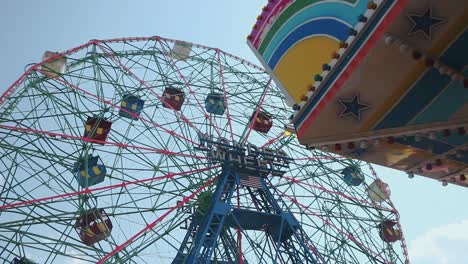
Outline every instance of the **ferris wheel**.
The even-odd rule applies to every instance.
[[[8,263],[306,263],[409,263],[397,209],[391,203],[389,187],[380,180],[369,164],[314,149],[307,149],[300,145],[287,121],[292,112],[284,101],[284,97],[264,70],[244,60],[215,48],[159,37],[94,40],[62,53],[46,52],[42,62],[29,68],[0,98],[0,261]]]

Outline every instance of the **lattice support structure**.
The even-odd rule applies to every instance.
[[[251,169],[240,168],[230,162],[226,162],[211,201],[208,212],[204,214],[198,210],[192,217],[191,223],[189,228],[173,264],[182,263],[239,263],[241,255],[239,250],[229,229],[252,230],[264,232],[273,242],[277,251],[276,258],[284,263],[304,263],[317,264],[316,257],[307,243],[308,239],[294,215],[289,211],[280,197],[273,194],[265,182],[265,178],[258,175],[245,175],[252,173]],[[246,209],[233,208],[232,202],[236,188],[244,188],[250,191],[252,200],[259,207]],[[250,186],[242,186],[240,179],[244,176],[254,177],[260,184],[255,187]],[[222,259],[212,259],[214,251],[218,251]]]

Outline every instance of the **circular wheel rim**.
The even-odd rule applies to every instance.
[[[379,204],[368,199],[366,189],[377,177],[375,171],[367,164],[328,153],[301,147],[293,133],[285,129],[291,112],[278,88],[261,68],[228,53],[201,45],[158,37],[92,40],[81,46],[58,54],[32,67],[4,93],[0,100],[0,119],[2,175],[3,184],[0,207],[3,250],[0,254],[1,260],[10,261],[14,258],[36,258],[43,263],[52,263],[70,259],[86,262],[98,261],[148,263],[156,258],[162,263],[171,263],[186,232],[182,227],[196,210],[199,194],[216,187],[216,178],[222,173],[222,164],[207,158],[207,151],[200,150],[199,133],[242,143],[282,150],[292,159],[283,177],[269,177],[267,183],[283,200],[308,234],[308,241],[318,262],[350,263],[406,263],[407,256],[404,238],[394,243],[383,242],[377,227],[385,218],[399,223],[398,213],[389,199]],[[269,263],[276,257],[274,247],[262,231],[237,230],[236,239],[244,259],[250,263]],[[113,225],[110,236],[92,245],[84,245],[76,230],[77,220],[86,212],[95,208],[104,208]],[[77,163],[97,156],[107,171],[103,182],[92,185],[85,179],[83,188],[77,181]],[[90,132],[93,136],[103,121],[110,121],[112,125],[106,140],[84,134],[88,118],[97,118],[99,124]],[[365,180],[360,186],[349,186],[343,180],[343,170],[351,166],[358,167]],[[165,101],[164,92],[168,86],[183,91],[185,96],[180,110]],[[209,113],[206,107],[209,94],[218,94],[225,107],[223,115]],[[121,104],[128,94],[145,100],[143,110],[137,114]],[[255,122],[266,111],[274,123],[267,133],[256,131]],[[249,206],[248,188],[240,188],[236,207]],[[67,61],[64,73],[56,72],[51,65],[65,57]],[[262,254],[259,249],[270,248],[271,254]],[[182,51],[190,47],[189,56]],[[86,162],[83,168],[92,170]]]

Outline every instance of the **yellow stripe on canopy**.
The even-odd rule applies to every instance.
[[[332,38],[324,36],[315,36],[301,41],[287,51],[285,55],[282,57],[274,71],[276,75],[288,91],[288,92],[296,103],[300,103],[301,95],[308,93],[308,86],[314,83],[314,75],[322,73],[322,66],[324,63],[328,63],[332,60],[331,56],[333,52],[339,50],[339,42]]]

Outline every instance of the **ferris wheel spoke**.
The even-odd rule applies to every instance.
[[[24,81],[28,78],[30,73],[33,71],[33,67],[31,67],[23,73],[12,85],[8,87],[5,91],[0,97],[0,107],[1,107],[14,95],[16,91]]]
[[[161,216],[154,221],[149,224],[144,228],[138,232],[129,239],[116,247],[110,252],[97,262],[97,264],[103,263],[126,247],[132,243],[141,236],[150,230],[165,218],[173,212],[187,203],[192,199],[199,193],[214,183],[217,179],[217,176],[204,184],[200,187],[194,192],[190,195],[181,200],[181,202],[177,204]]]
[[[125,149],[135,149],[147,151],[164,155],[173,156],[180,156],[193,158],[200,159],[206,159],[206,156],[196,156],[191,154],[187,154],[178,152],[173,152],[166,149],[159,149],[120,143],[99,140],[93,139],[87,137],[67,135],[59,133],[44,131],[28,128],[16,127],[4,125],[0,125],[0,128],[21,132],[34,134],[45,135],[54,138],[58,137],[64,140],[73,140],[91,143],[95,143],[102,144],[110,146],[113,146]]]
[[[142,254],[149,247],[155,243],[162,241],[169,247],[173,248],[173,249],[177,251],[176,244],[180,242],[176,240],[172,237],[170,237],[170,232],[179,227],[184,223],[185,219],[184,213],[178,213],[176,216],[165,220],[165,222],[161,221],[159,225],[155,226],[151,231],[149,231],[141,238],[142,242],[136,245],[135,241],[130,247],[130,245],[125,249],[132,248],[128,250],[133,254],[128,254],[123,258],[121,257],[122,262],[125,262],[130,259],[135,255]]]
[[[266,85],[266,86],[263,91],[258,104],[256,106],[254,114],[251,119],[247,128],[246,126],[246,133],[247,133],[243,139],[243,143],[246,143],[248,140],[252,130],[253,130],[255,120],[256,120],[261,110],[263,104],[265,100],[267,94],[271,86],[272,80],[271,78]],[[245,130],[244,133],[242,134],[245,134]]]
[[[173,57],[169,56],[168,58],[172,65],[176,71],[179,77],[183,82],[183,85],[188,89],[190,94],[195,100],[198,106],[198,109],[210,124],[212,128],[214,128],[215,131],[219,137],[223,137],[217,126],[213,121],[210,115],[206,112],[205,108],[197,97],[197,93],[196,92],[187,81],[186,77],[182,74]],[[164,44],[159,38],[158,42],[163,50],[165,54],[169,54],[169,52],[165,46],[165,42]],[[198,132],[202,132],[201,131],[197,129]]]
[[[259,147],[262,149],[266,148],[271,145],[275,143],[281,139],[284,135],[284,132],[279,133],[276,137],[275,137],[269,140],[264,144],[261,146]]]
[[[297,179],[287,176],[283,176],[283,178],[291,183],[296,184],[298,184],[304,186],[308,186],[303,188],[307,189],[307,187],[309,187],[331,194],[339,196],[360,204],[365,204],[371,207],[372,208],[378,208],[387,211],[391,212],[395,212],[395,208],[389,208],[373,203],[366,201],[366,200],[351,196],[344,193],[330,190],[322,186],[315,185],[304,182],[301,180]]]
[[[21,223],[16,227],[10,227],[2,225],[1,229],[3,229],[2,233],[10,229],[16,234],[21,234],[23,240],[29,241],[23,246],[30,247],[34,247],[35,243],[39,247],[47,246],[49,244],[55,248],[58,245],[66,244],[72,246],[76,249],[85,248],[81,243],[73,244],[74,239],[70,237],[70,225],[66,224],[67,220],[70,215],[62,219],[58,217],[53,222],[47,223],[47,222],[41,225],[40,230],[39,228],[27,223]],[[40,216],[37,211],[28,210],[28,214],[32,215],[34,211],[34,217],[37,221],[42,222],[40,218],[44,219],[44,216]],[[40,236],[41,231],[45,231],[45,229],[49,231],[48,235],[44,237]],[[36,209],[46,209],[40,207],[36,207]],[[43,243],[48,241],[52,241],[51,243]],[[62,227],[65,228],[62,231]],[[56,225],[59,223],[61,225]],[[67,239],[70,238],[71,241]],[[58,243],[53,242],[57,241]],[[43,241],[39,241],[39,239]]]
[[[175,177],[175,176],[188,175],[194,174],[206,171],[217,168],[220,166],[215,166],[213,167],[207,167],[207,168],[177,173],[170,173],[164,176],[160,176],[151,178],[120,183],[107,186],[98,187],[94,188],[87,188],[81,191],[78,191],[67,193],[46,197],[14,203],[3,205],[0,206],[0,210],[4,210],[6,209],[19,207],[27,205],[36,204],[42,202],[49,202],[60,199],[68,197],[75,196],[83,194],[89,194],[100,191],[113,189],[118,188],[122,188],[131,185],[154,181],[165,179],[171,179]]]
[[[372,249],[367,246],[362,242],[358,240],[355,236],[344,231],[319,214],[313,211],[307,206],[306,206],[293,197],[284,192],[278,190],[282,195],[288,199],[293,203],[297,205],[303,210],[318,218],[327,225],[331,227],[337,231],[339,233],[345,236],[350,240],[356,243],[358,246],[363,248],[370,252],[375,256],[381,260],[383,261],[383,263],[391,264],[391,261],[385,259],[379,254]]]
[[[391,200],[388,200],[389,203],[396,215],[396,223],[399,229],[401,234],[401,238],[403,253],[407,260],[408,258],[409,260],[409,255],[405,237],[404,236],[403,229],[400,222],[400,215],[398,211]],[[372,164],[368,163],[369,168],[371,171],[372,175],[378,179],[380,179],[377,174]],[[384,191],[388,193],[388,191],[386,190]]]
[[[276,254],[277,250],[277,246],[274,242],[272,238],[270,237],[263,236],[262,238],[258,238],[258,236],[253,238],[247,235],[246,237],[250,246],[250,250],[253,251],[256,257],[256,261],[258,261],[258,263],[263,263],[268,261],[269,260],[279,260],[280,263],[284,263],[284,260],[282,259],[282,255],[278,255]],[[263,249],[268,249],[266,250],[261,250]]]
[[[194,141],[177,133],[173,130],[169,130],[151,120],[141,117],[140,117],[134,113],[116,104],[112,103],[112,102],[92,93],[73,84],[63,79],[59,79],[57,78],[56,80],[74,89],[94,98],[98,100],[98,101],[124,112],[136,118],[138,118],[144,122],[150,123],[150,124],[159,129],[161,129],[167,133],[173,136],[175,136],[190,142],[194,144],[196,144]],[[187,120],[186,118],[182,116],[182,120]],[[160,98],[158,94],[158,99],[162,99]],[[43,72],[42,70],[38,70],[38,71]]]
[[[63,171],[53,169],[48,170],[39,166],[44,165],[44,161],[57,164],[62,164],[68,157],[52,156],[46,159],[37,155],[29,155],[33,153],[41,153],[41,150],[31,149],[31,153],[22,152],[17,152],[12,162],[7,166],[11,168],[9,174],[11,173],[11,169],[15,168],[15,174],[18,175],[16,171],[20,168],[25,169],[30,169],[30,175],[12,178],[8,181],[5,182],[5,188],[9,188],[7,192],[2,192],[4,199],[4,204],[7,204],[9,199],[14,200],[23,199],[29,197],[32,199],[35,194],[45,190],[44,188],[48,188],[54,192],[64,191],[68,188],[72,189],[69,183],[63,178],[59,176],[62,175]],[[39,176],[45,172],[49,176],[47,179]],[[30,185],[35,182],[41,183],[33,186]],[[52,184],[56,182],[56,186]],[[20,174],[24,173],[22,170]]]
[[[220,52],[218,49],[216,52],[219,67],[219,71],[221,82],[221,83],[223,94],[224,101],[226,109],[227,121],[229,128],[231,141],[234,141],[234,137],[232,125],[232,120],[230,112],[229,101],[227,95],[226,87],[225,82],[223,70],[221,62],[221,57]]]
[[[158,100],[163,101],[163,97],[155,92],[148,83],[143,80],[142,80],[136,75],[127,67],[114,55],[105,47],[99,43],[95,44],[105,53],[111,58],[126,72],[138,81],[141,85],[145,86],[145,88],[149,90],[151,94],[157,98]],[[181,119],[197,131],[200,132],[200,129],[195,126],[190,120],[178,111],[176,111],[174,107],[172,105],[168,105],[168,107],[172,109]]]

